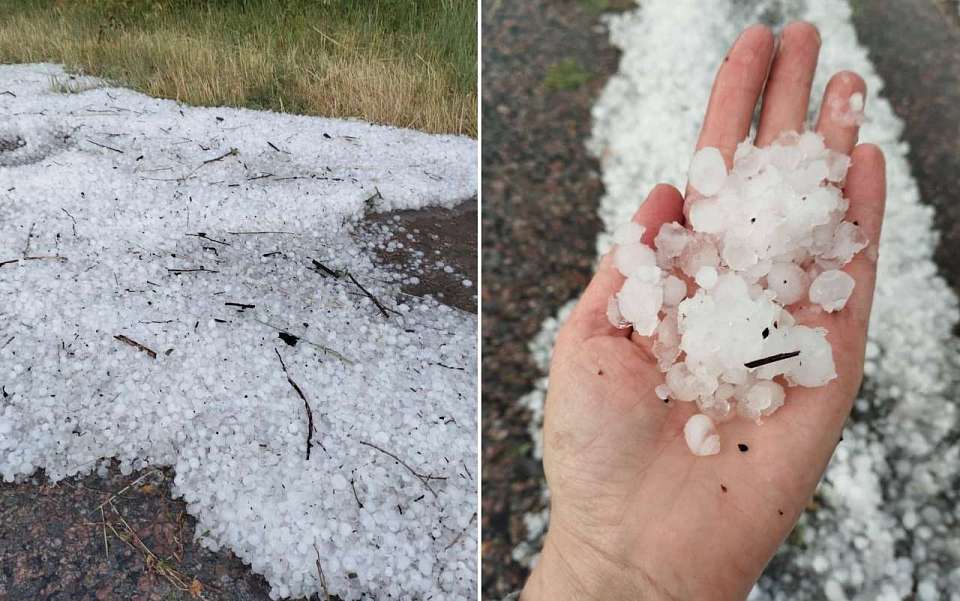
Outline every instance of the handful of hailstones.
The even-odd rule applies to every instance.
[[[666,381],[655,389],[659,398],[696,403],[699,410],[684,426],[685,441],[696,456],[714,455],[721,449],[716,424],[738,415],[760,423],[784,404],[784,386],[821,387],[837,376],[826,329],[799,325],[786,307],[804,300],[830,313],[844,309],[856,283],[842,268],[869,243],[857,224],[843,220],[849,204],[840,190],[850,164],[850,156],[826,148],[819,134],[786,132],[769,147],[759,148],[747,142],[739,143],[729,174],[719,149],[707,147],[696,152],[689,168],[689,185],[699,193],[687,207],[687,228],[675,222],[662,225],[651,248],[640,241],[645,227],[631,221],[614,233],[616,267],[627,278],[619,292],[610,299],[607,316],[616,327],[631,327],[640,335],[653,337],[652,350]],[[695,292],[688,296],[688,283]]]

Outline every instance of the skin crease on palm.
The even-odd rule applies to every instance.
[[[611,326],[605,314],[608,300],[624,282],[608,254],[557,338],[550,373],[544,428],[544,467],[551,494],[550,528],[540,557],[521,596],[522,600],[743,600],[808,503],[838,442],[861,381],[866,334],[874,287],[876,255],[885,198],[884,155],[875,145],[857,144],[858,128],[835,120],[830,110],[822,110],[816,126],[829,148],[853,155],[843,194],[851,201],[846,220],[858,222],[872,244],[844,268],[857,281],[853,294],[844,310],[830,315],[801,302],[789,307],[801,324],[827,328],[839,377],[820,388],[788,387],[786,405],[760,425],[741,417],[719,425],[722,452],[710,457],[695,457],[684,442],[683,424],[697,410],[692,403],[662,402],[653,391],[664,379],[650,350],[651,340]],[[763,103],[755,143],[768,146],[781,131],[802,131],[821,42],[817,30],[809,23],[792,23],[777,36],[760,24],[746,29],[732,46],[717,73],[697,147],[719,147],[729,166],[737,143],[747,138],[757,102]],[[683,220],[683,197],[677,189],[661,184],[654,188],[633,219],[647,228],[643,240],[649,246],[662,223]],[[830,79],[821,106],[865,92],[865,82],[855,73],[841,72]],[[738,450],[738,443],[747,444],[748,452]]]

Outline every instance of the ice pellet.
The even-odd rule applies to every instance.
[[[714,422],[707,416],[703,414],[695,414],[689,418],[684,427],[684,435],[686,443],[693,454],[700,456],[706,456],[718,454],[720,451],[720,438],[717,432]]]
[[[823,272],[814,280],[809,289],[809,298],[811,302],[819,305],[828,312],[840,311],[846,304],[855,286],[855,281],[848,273],[838,270],[829,270]]]
[[[690,185],[704,195],[712,195],[719,191],[727,177],[727,171],[725,163],[719,149],[712,147],[707,147],[696,151],[690,164],[688,177]]]

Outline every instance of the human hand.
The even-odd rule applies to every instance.
[[[790,308],[799,323],[827,329],[836,364],[837,378],[821,388],[788,387],[786,404],[760,427],[744,419],[724,423],[722,452],[710,457],[695,457],[684,442],[683,425],[697,409],[692,403],[663,403],[653,390],[664,381],[647,338],[610,325],[606,313],[608,300],[625,281],[607,254],[595,276],[557,337],[551,369],[544,427],[544,466],[551,493],[551,519],[542,554],[522,593],[523,600],[605,599],[743,600],[804,509],[828,463],[860,385],[885,194],[884,159],[877,146],[856,144],[859,127],[823,109],[816,126],[828,148],[853,156],[843,193],[850,201],[847,219],[858,223],[872,244],[844,268],[857,283],[844,311],[829,314],[800,302]],[[808,23],[794,23],[784,29],[777,49],[771,32],[761,25],[746,29],[735,43],[717,73],[697,147],[718,147],[730,167],[737,143],[747,138],[754,109],[762,91],[762,109],[755,145],[769,145],[781,131],[802,131],[820,44],[818,32]],[[672,186],[656,186],[633,218],[646,227],[643,242],[650,245],[663,222],[683,221],[683,196]],[[865,92],[863,79],[846,71],[831,78],[821,106]]]

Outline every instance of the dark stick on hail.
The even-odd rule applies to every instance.
[[[306,459],[309,460],[312,446],[312,439],[314,428],[313,415],[311,407],[307,399],[298,384],[292,379],[278,350],[275,347],[275,352],[280,362],[288,381],[299,397],[303,400],[306,411],[308,423],[306,442]]]
[[[800,355],[800,351],[793,351],[795,352],[782,353],[751,361],[744,364],[745,367],[750,368],[754,368],[759,367],[779,361],[789,359]]]

